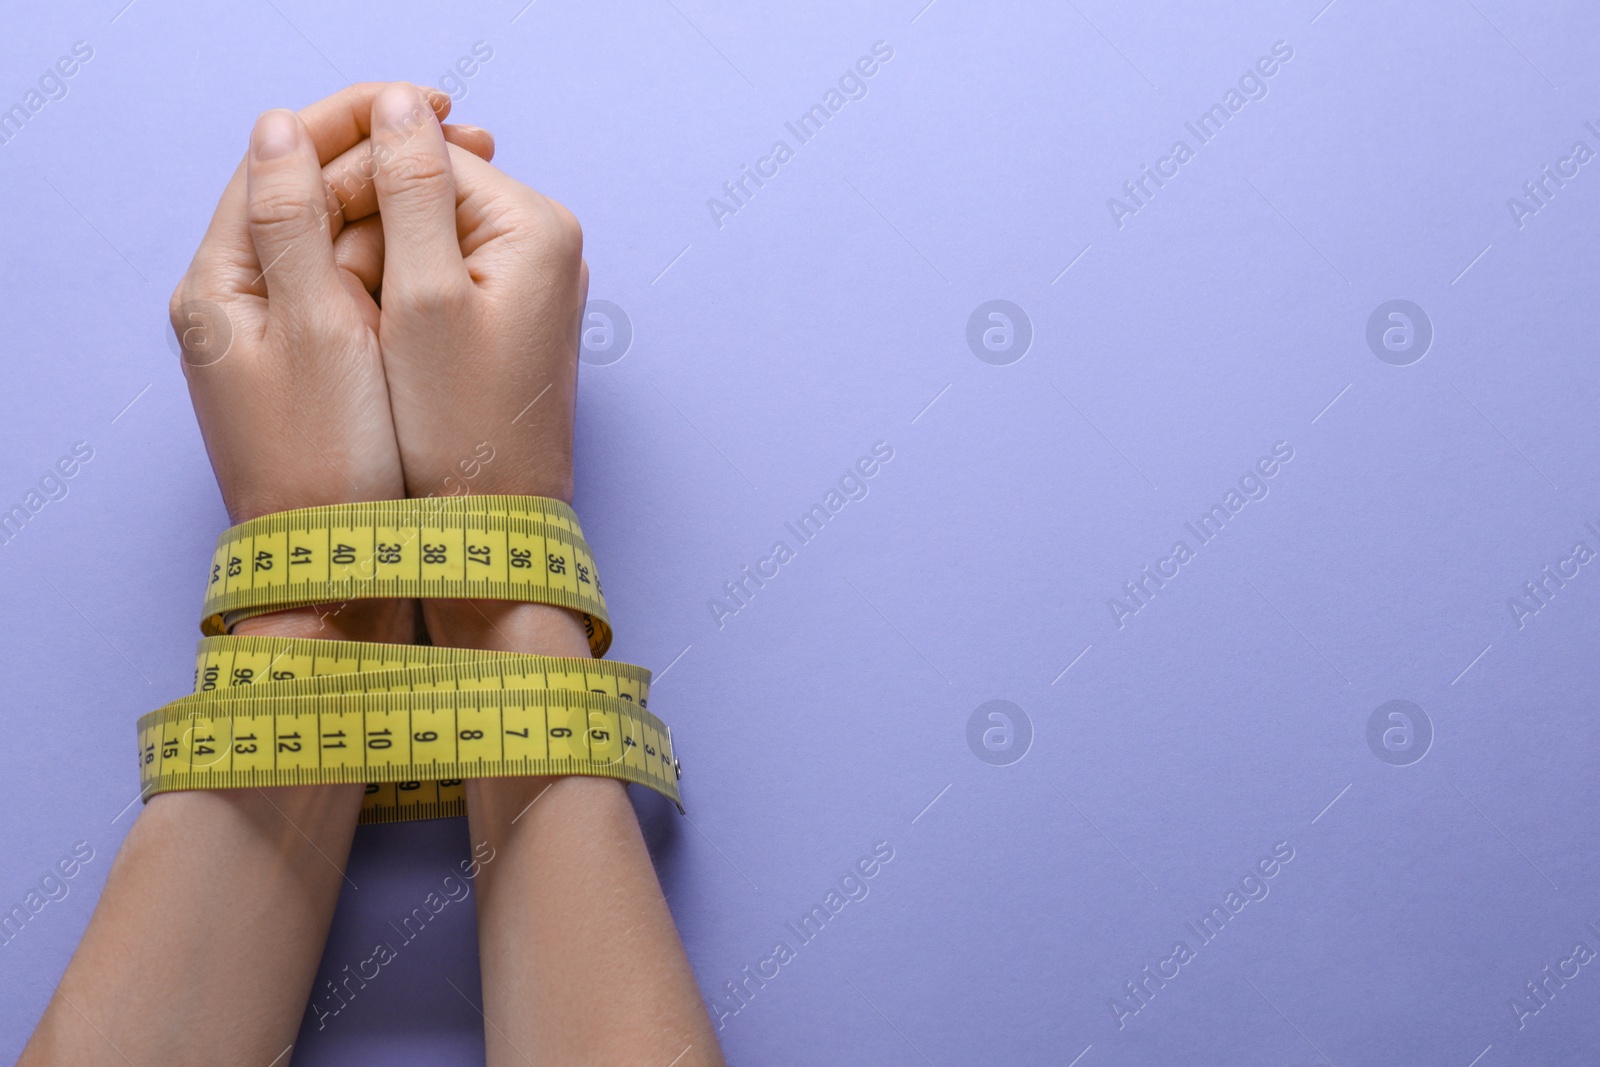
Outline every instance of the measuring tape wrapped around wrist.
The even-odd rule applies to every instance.
[[[139,718],[140,787],[145,798],[172,790],[364,782],[363,823],[463,815],[465,778],[572,774],[608,777],[652,787],[682,808],[670,730],[648,710],[649,670],[610,661],[432,647],[289,638],[228,636],[237,621],[267,612],[367,598],[510,600],[566,607],[582,614],[594,657],[604,655],[612,634],[594,561],[570,506],[547,498],[501,496],[393,501],[329,506],[266,515],[222,533],[209,572],[193,693]]]

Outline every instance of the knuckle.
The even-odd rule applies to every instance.
[[[378,178],[391,193],[404,193],[412,191],[431,191],[449,182],[448,157],[443,153],[409,150],[380,151],[375,145],[372,161]]]
[[[555,254],[568,262],[582,262],[583,232],[579,220],[567,207],[555,200],[547,200],[548,210],[547,228]]]
[[[181,329],[185,317],[187,301],[186,296],[186,280],[181,280],[174,289],[169,299],[169,322],[174,330]]]
[[[311,228],[318,220],[321,211],[313,202],[296,191],[288,189],[268,189],[259,191],[250,198],[247,213],[248,222],[251,227],[272,230],[289,230],[298,231]]]
[[[233,346],[235,332],[232,318],[227,307],[194,292],[193,287],[185,280],[174,292],[169,305],[169,314],[176,351],[186,373],[195,368],[209,366],[225,358]]]
[[[469,284],[459,284],[441,273],[400,283],[385,289],[399,289],[391,294],[393,306],[406,308],[409,313],[430,321],[453,321],[466,313],[471,293]],[[385,305],[390,307],[391,299],[386,299]]]

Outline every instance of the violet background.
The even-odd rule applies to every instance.
[[[223,516],[168,334],[166,305],[261,109],[304,105],[357,79],[436,80],[480,40],[493,49],[454,112],[497,133],[499,166],[569,205],[585,224],[593,297],[624,308],[634,333],[625,357],[581,374],[578,507],[603,569],[623,659],[663,669],[655,704],[676,731],[691,822],[639,798],[664,885],[703,989],[716,998],[879,840],[896,858],[721,1031],[732,1063],[1539,1066],[1593,1061],[1600,1039],[1600,963],[1590,963],[1519,1031],[1509,1000],[1600,928],[1594,567],[1586,567],[1519,630],[1507,601],[1600,523],[1595,294],[1600,178],[1590,163],[1519,229],[1505,202],[1600,122],[1593,5],[1500,0],[1115,3],[820,2],[756,8],[705,1],[352,5],[117,1],[10,6],[0,40],[0,106],[15,102],[80,39],[95,55],[0,152],[0,268],[6,344],[0,391],[0,504],[10,506],[78,439],[96,457],[0,554],[7,760],[0,904],[9,909],[78,840],[97,856],[0,954],[0,1054],[18,1053],[67,961],[134,812],[133,719],[187,688],[204,567]],[[453,904],[325,1029],[303,1028],[296,1064],[461,1063],[482,1058],[473,913]],[[463,823],[437,822],[361,830],[323,970],[356,963],[468,853]],[[1294,461],[1120,631],[1105,604],[1278,440],[1294,446]],[[1228,126],[1119,230],[1105,204],[1279,40],[1295,54]],[[720,630],[706,605],[879,440],[895,459]],[[1108,1004],[1278,842],[1296,858],[1122,1029]],[[877,43],[895,54],[825,129],[719,229],[707,205]],[[1366,346],[1368,314],[1395,297],[1422,305],[1436,334],[1420,362],[1392,367]],[[1423,707],[1436,735],[1423,760],[1393,767],[1367,747],[1368,716],[1391,698]],[[1035,334],[1021,361],[994,367],[968,349],[967,317],[991,298],[1021,305]],[[1013,700],[1032,721],[1031,751],[995,767],[968,750],[967,718],[990,699]]]

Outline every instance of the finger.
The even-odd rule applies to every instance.
[[[242,161],[224,190],[205,235],[193,257],[186,281],[195,291],[216,296],[245,292],[265,295],[258,277],[261,265],[255,260],[253,244],[246,220],[246,188],[245,165]],[[300,114],[315,148],[319,162],[325,163],[341,155],[369,137],[371,104],[387,83],[375,82],[353,85],[303,109]],[[441,119],[450,112],[451,98],[437,89],[422,89],[434,113]]]
[[[488,243],[516,226],[515,212],[510,210],[518,197],[535,193],[491,164],[459,151],[452,151],[452,163],[457,191],[457,227],[458,241],[463,257],[470,257]]]
[[[384,237],[381,218],[369,217],[346,226],[332,242],[336,265],[342,270],[354,275],[367,293],[375,293],[381,285],[384,256]]]
[[[300,114],[312,136],[320,163],[325,164],[369,137],[371,129],[370,117],[373,102],[389,84],[382,82],[368,82],[350,86],[301,110]],[[439,90],[420,86],[419,92],[440,122],[449,114],[452,101],[448,95]]]
[[[339,281],[323,215],[324,189],[315,146],[302,120],[292,111],[281,109],[265,112],[254,127],[247,169],[247,216],[249,231],[264,278],[272,314],[294,313],[325,303]]]
[[[457,221],[458,241],[463,257],[478,257],[474,263],[486,262],[483,257],[503,245],[510,260],[535,267],[543,275],[542,257],[569,258],[581,257],[582,233],[577,221],[565,207],[521,183],[485,161],[455,148],[451,153],[458,196]]]
[[[329,206],[330,214],[336,216],[333,230],[336,234],[341,226],[375,214],[378,209],[377,194],[373,179],[376,171],[371,140],[363,140],[324,166],[323,174],[330,191]],[[475,126],[447,124],[442,127],[446,142],[460,147],[484,160],[492,159],[495,141],[489,131]]]
[[[469,124],[451,124],[447,123],[442,126],[445,140],[449,143],[465,149],[484,161],[492,161],[495,151],[495,143],[493,135],[489,130]]]
[[[333,242],[333,251],[342,285],[360,314],[367,329],[376,335],[381,326],[381,312],[376,301],[382,278],[382,233],[380,220],[372,218],[345,228]]]
[[[385,237],[386,287],[414,293],[459,283],[466,278],[456,234],[456,192],[448,146],[441,128],[414,85],[394,83],[376,97],[372,107],[374,157],[378,164],[374,181]]]

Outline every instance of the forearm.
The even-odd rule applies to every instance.
[[[675,1063],[675,1067],[722,1063],[720,1052],[623,783],[610,779],[576,777],[473,779],[466,784],[471,840],[492,849],[478,876],[478,926],[489,1064]],[[533,605],[437,602],[423,607],[435,643],[587,658],[588,646],[580,623],[566,611]]]
[[[273,1063],[296,1037],[340,890],[364,787],[353,785],[177,792],[154,797],[142,810],[118,854],[87,931],[20,1062],[34,1064]],[[239,633],[409,642],[415,629],[413,605],[374,601],[324,616],[311,609],[246,621]]]

